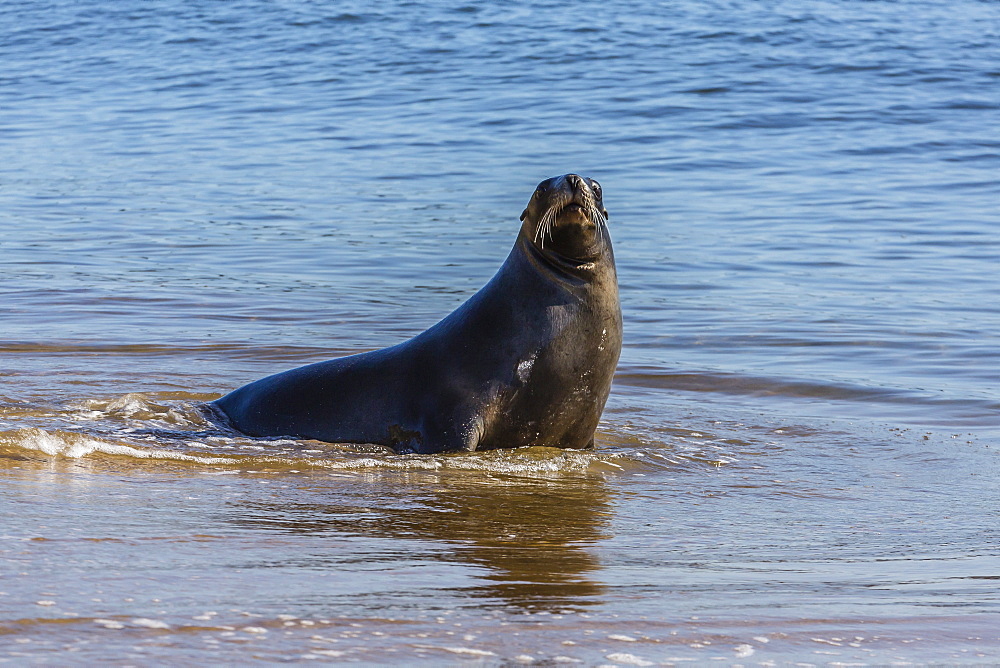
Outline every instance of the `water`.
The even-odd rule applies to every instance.
[[[146,3],[10,2],[0,7],[0,554],[0,662],[268,662],[288,660],[501,664],[581,661],[586,664],[980,662],[1000,658],[1000,465],[1000,292],[996,202],[1000,193],[1000,9],[992,2],[697,2],[575,5],[315,2]],[[432,325],[490,278],[514,241],[518,216],[537,181],[572,170],[603,182],[616,246],[627,340],[595,452],[525,451],[399,457],[371,448],[233,438],[207,422],[197,406],[245,382],[292,366],[396,343]]]

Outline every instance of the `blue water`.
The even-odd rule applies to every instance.
[[[671,661],[974,661],[1000,657],[997,538],[1000,428],[1000,5],[980,1],[575,3],[141,2],[8,2],[0,6],[0,463],[0,658],[45,660],[72,650],[83,660],[231,661],[292,659],[392,662],[577,660],[630,665]],[[539,180],[571,171],[602,181],[614,239],[626,329],[621,362],[595,453],[536,452],[406,459],[316,444],[225,438],[205,424],[195,405],[260,376],[304,363],[393,344],[424,330],[464,301],[494,273],[512,244],[519,214]],[[324,620],[334,654],[317,654],[309,632]]]

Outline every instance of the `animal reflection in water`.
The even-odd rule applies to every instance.
[[[398,548],[387,553],[383,542],[371,544],[372,554],[366,556],[364,540],[353,545],[359,559],[400,563],[424,550],[423,558],[487,567],[488,573],[474,586],[465,590],[467,596],[531,610],[557,610],[594,603],[605,587],[590,576],[601,567],[588,545],[603,539],[610,511],[607,487],[602,477],[582,474],[564,475],[557,479],[528,479],[457,472],[439,473],[383,472],[357,477],[356,481],[338,478],[335,502],[323,500],[328,493],[317,487],[308,498],[237,502],[239,507],[232,521],[243,527],[321,537],[352,536],[393,539]],[[291,564],[343,569],[343,559],[300,553],[288,558]],[[455,592],[446,575],[441,576],[441,588]],[[438,544],[441,549],[428,553],[426,540]]]

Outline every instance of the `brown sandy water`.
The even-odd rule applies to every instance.
[[[802,664],[977,663],[1000,661],[1000,375],[1000,306],[996,110],[998,12],[992,3],[830,2],[769,4],[695,3],[561,6],[323,3],[6,3],[0,6],[0,580],[0,662],[13,665],[270,663],[287,661],[504,665]],[[573,170],[601,180],[610,212],[626,325],[622,360],[594,451],[531,450],[402,457],[376,448],[240,437],[208,422],[200,405],[254,378],[302,364],[397,343],[435,323],[488,281],[513,242],[518,215],[538,180]]]
[[[710,419],[690,413],[656,426],[640,424],[628,402],[644,402],[642,393],[620,390],[593,452],[534,449],[434,456],[397,456],[378,449],[307,441],[246,439],[208,423],[198,406],[215,394],[167,389],[106,399],[71,399],[80,375],[106,375],[109,369],[153,369],[169,357],[174,368],[193,369],[198,355],[244,358],[230,351],[159,350],[74,358],[75,374],[37,374],[61,401],[7,402],[0,442],[5,526],[1,535],[0,644],[9,660],[100,662],[295,660],[430,663],[610,662],[625,665],[719,661],[877,662],[982,659],[998,651],[995,562],[987,543],[997,515],[990,490],[996,471],[981,469],[983,459],[955,456],[985,447],[880,428],[740,420],[721,402]],[[966,488],[961,495],[934,471],[960,471]],[[159,385],[197,385],[198,374],[177,372]],[[35,349],[23,352],[38,369],[58,366]]]

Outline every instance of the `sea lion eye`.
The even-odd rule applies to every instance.
[[[594,180],[590,181],[592,191],[599,197],[601,197],[601,191],[602,189],[600,184]]]

